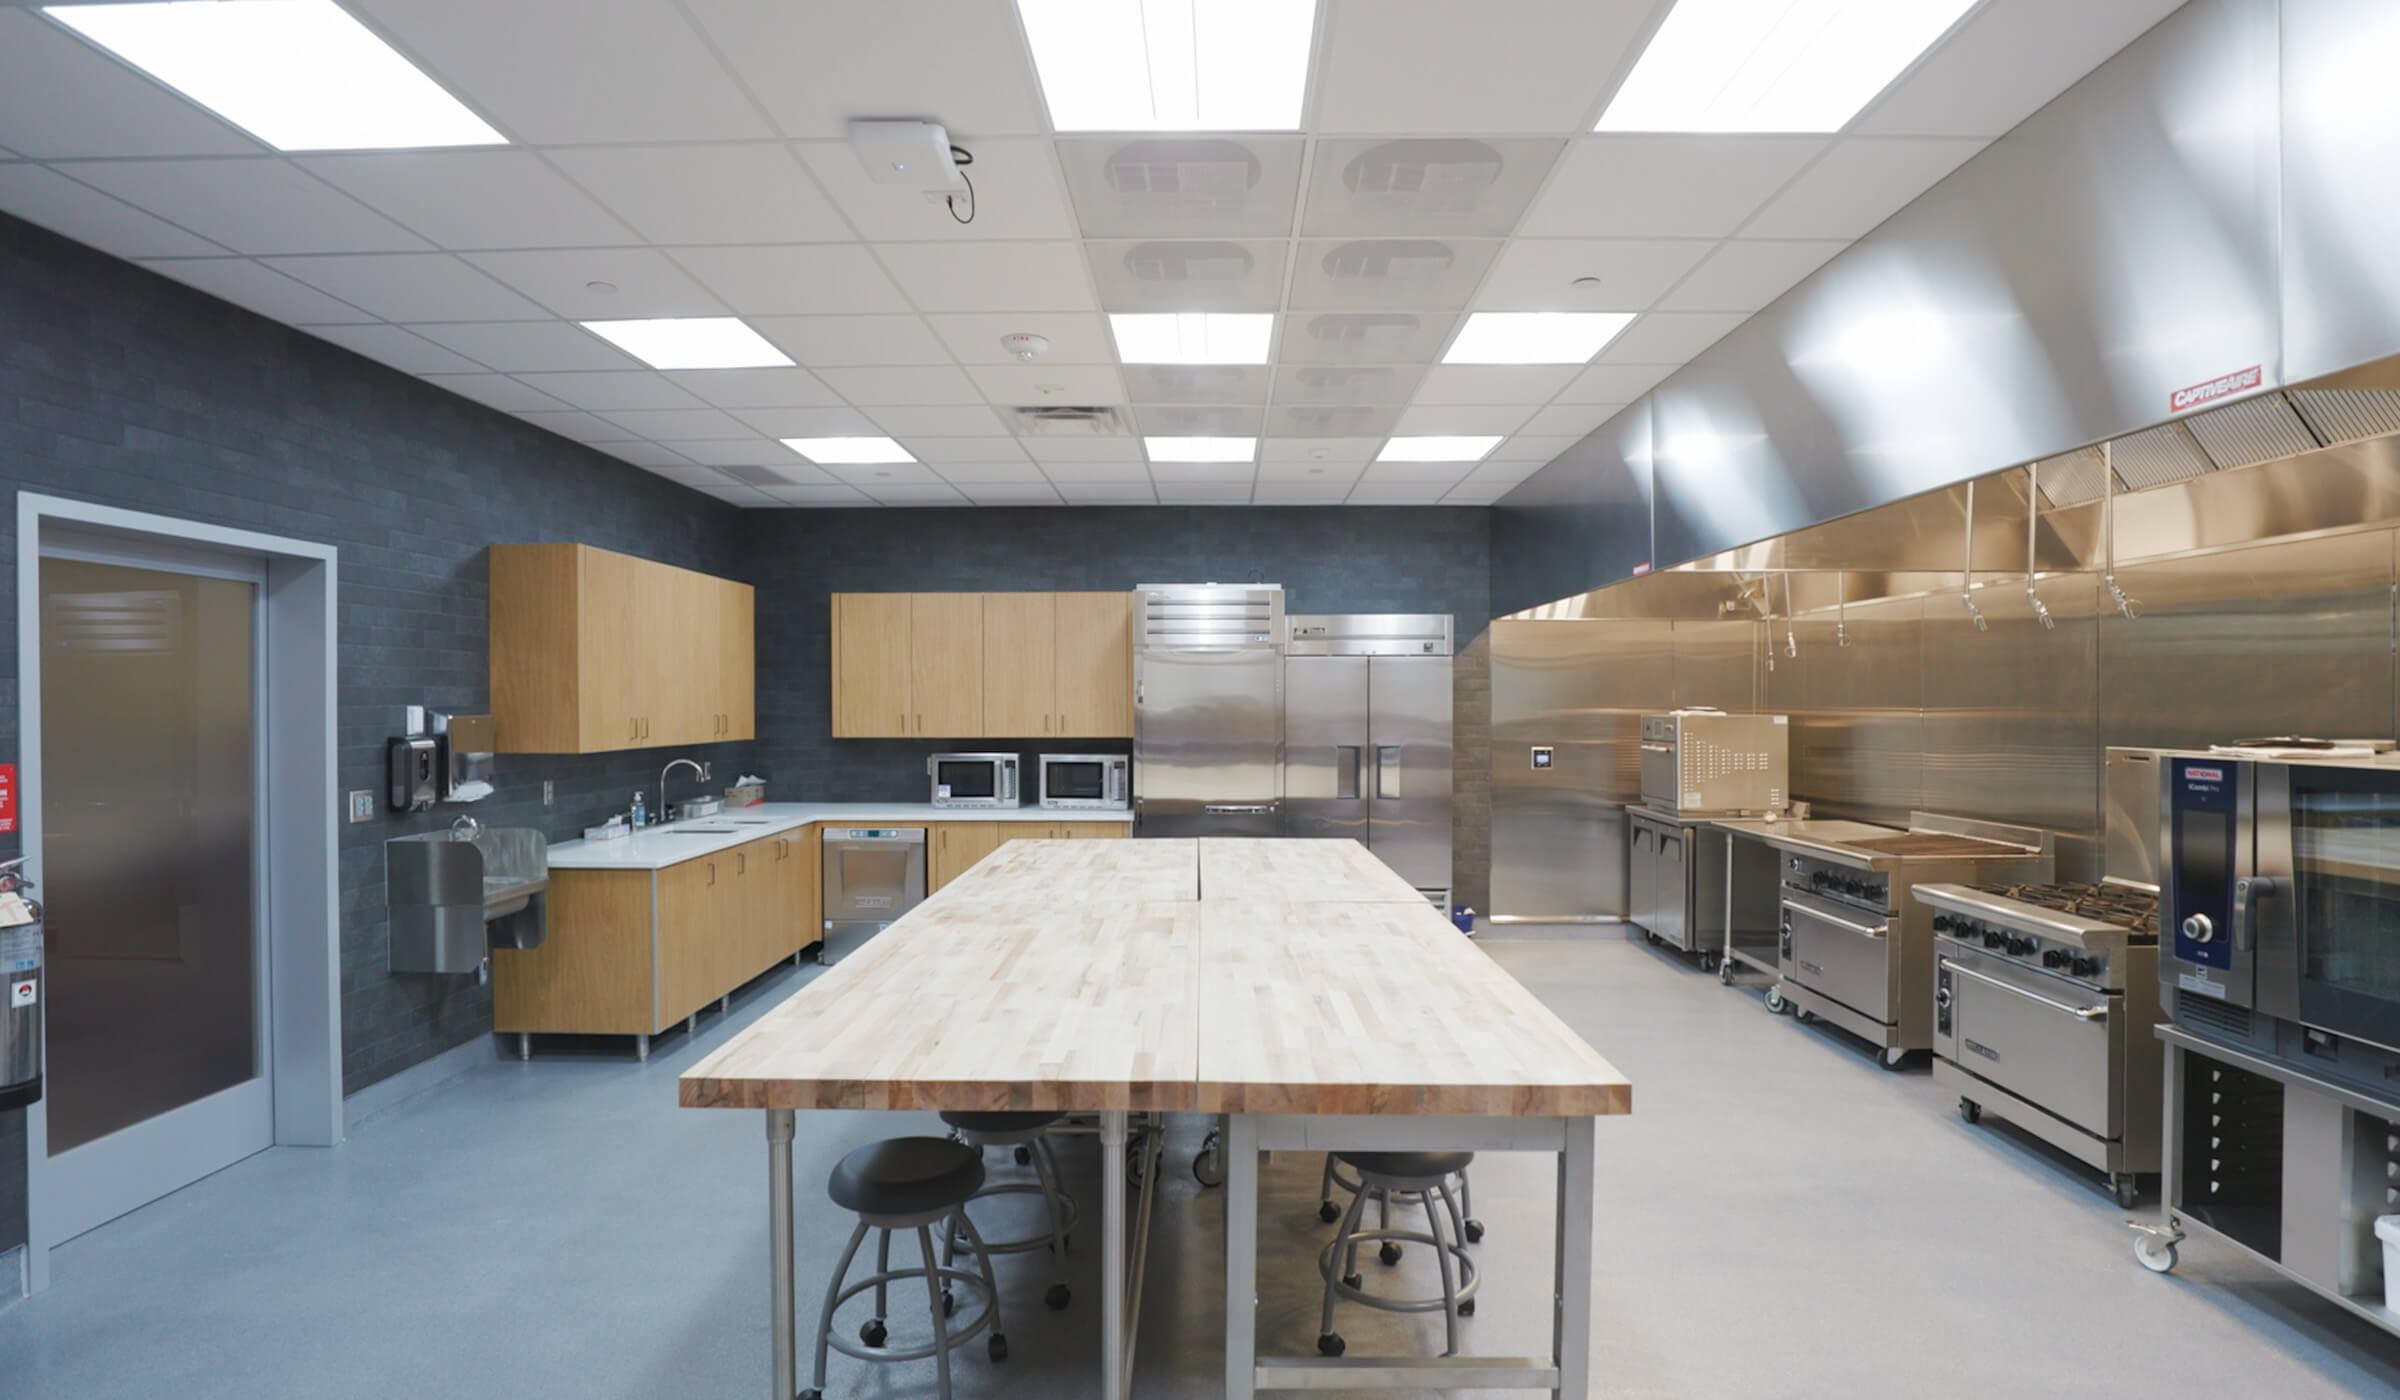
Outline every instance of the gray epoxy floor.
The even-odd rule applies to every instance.
[[[2179,1274],[2160,1279],[2133,1264],[2122,1214],[2080,1171],[2003,1130],[1966,1128],[1924,1073],[1884,1074],[1833,1032],[1801,1027],[1615,929],[1484,944],[1634,1080],[1636,1114],[1600,1124],[1597,1394],[1633,1397],[1829,1396],[2387,1396],[2400,1392],[2400,1344],[2217,1247],[2187,1245]],[[57,1255],[53,1288],[0,1314],[0,1397],[121,1397],[765,1397],[763,1138],[758,1114],[674,1109],[673,1076],[807,975],[785,973],[738,998],[729,1020],[706,1019],[696,1042],[667,1039],[648,1065],[566,1052],[465,1077],[368,1121],[342,1149],[269,1151],[73,1243]],[[1215,1203],[1186,1173],[1202,1123],[1175,1123],[1139,1353],[1141,1396],[1219,1395],[1214,1370],[1221,1318]],[[1551,1169],[1544,1159],[1484,1157],[1474,1179],[1489,1279],[1469,1340],[1479,1353],[1533,1349],[1544,1341]],[[1091,1310],[1044,1311],[1038,1259],[1001,1260],[1013,1359],[995,1368],[975,1345],[959,1355],[961,1397],[1096,1395]],[[1261,1333],[1270,1345],[1306,1352],[1315,1333],[1316,1160],[1279,1155],[1268,1172]],[[801,1116],[801,1289],[807,1311],[847,1227],[816,1193],[828,1167],[849,1145],[931,1121],[827,1113]],[[932,1395],[930,1363],[869,1371],[837,1356],[830,1394],[891,1399]],[[1439,1327],[1343,1310],[1353,1354]],[[1083,1298],[1096,1290],[1096,1230],[1079,1237],[1072,1268]],[[1071,1188],[1097,1199],[1093,1149],[1067,1147]],[[1431,1260],[1416,1249],[1396,1273],[1426,1279]]]

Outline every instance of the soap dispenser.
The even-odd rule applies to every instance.
[[[647,824],[647,813],[643,791],[637,790],[633,796],[630,812],[630,824],[637,829]]]

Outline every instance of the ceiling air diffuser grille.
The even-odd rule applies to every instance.
[[[1011,407],[1012,423],[1019,436],[1081,437],[1122,435],[1124,423],[1118,408],[1101,406],[1036,405]]]

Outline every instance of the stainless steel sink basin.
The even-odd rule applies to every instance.
[[[544,903],[548,882],[548,840],[541,831],[529,828],[479,828],[471,833],[440,831],[387,841],[387,900],[392,916],[391,967],[398,972],[464,973],[477,971],[490,947],[531,948],[540,945],[546,930]]]

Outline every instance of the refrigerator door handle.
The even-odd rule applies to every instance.
[[[1355,800],[1361,797],[1362,747],[1357,745],[1338,745],[1336,749],[1336,800]]]
[[[1378,745],[1376,755],[1376,797],[1384,799],[1397,799],[1401,795],[1396,789],[1398,772],[1402,764],[1400,745]]]

